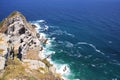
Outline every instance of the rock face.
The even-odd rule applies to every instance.
[[[4,69],[5,62],[5,58],[1,57],[0,58],[0,70]]]
[[[1,79],[8,80],[24,80],[22,79],[27,80],[32,77],[32,80],[62,80],[55,71],[55,68],[53,72],[53,67],[51,70],[52,65],[48,62],[46,58],[44,59],[40,58],[39,55],[39,54],[43,54],[40,52],[44,49],[43,48],[41,44],[41,43],[44,44],[47,42],[47,39],[42,37],[40,34],[35,31],[35,25],[28,23],[25,18],[20,12],[16,11],[12,13],[0,23],[0,70],[4,70],[4,73],[1,73],[0,74],[2,74]],[[20,71],[16,71],[19,67],[17,69],[17,66],[21,66],[24,73],[28,74],[30,75],[22,76],[18,75],[22,73],[17,73]],[[14,74],[10,73],[9,67],[11,70],[12,68],[10,67],[14,65],[14,68],[15,66],[14,72],[18,74]],[[9,70],[9,75],[8,73]]]
[[[6,18],[6,20],[1,28],[1,33],[4,33],[8,38],[9,39],[7,43],[8,43],[8,53],[9,51],[8,56],[11,51],[12,53],[12,51],[14,47],[16,51],[17,49],[19,54],[26,55],[27,51],[28,51],[35,48],[35,49],[39,50],[40,48],[39,43],[40,45],[40,42],[37,37],[36,34],[37,34],[35,30],[31,25],[29,22],[28,24],[26,20],[23,16],[23,15],[18,12],[14,12],[14,16],[9,16],[11,17]]]

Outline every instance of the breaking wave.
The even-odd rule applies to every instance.
[[[47,31],[49,28],[46,24],[46,21],[44,20],[39,20],[35,21],[30,21],[30,23],[35,25],[36,27],[36,31],[39,32]]]
[[[56,71],[62,75],[65,80],[70,80],[69,77],[72,73],[71,72],[68,64],[64,64],[58,63],[52,60],[50,56],[47,60],[51,62],[49,63],[52,63],[56,69]],[[40,33],[42,35],[40,36],[46,37],[50,34],[45,34],[44,31],[48,30],[49,28],[45,23],[47,22],[44,20],[38,20],[36,21],[31,21],[31,24],[34,24],[36,27],[36,31]],[[52,46],[53,46],[52,42],[54,42],[55,38],[55,37],[51,38],[48,38],[47,44],[42,48],[44,48],[43,51],[38,55],[42,58],[44,58],[48,56],[49,55],[55,54],[55,51],[51,50]],[[55,33],[51,33],[51,35],[56,34],[58,35],[65,34],[72,36],[73,36],[73,35],[66,32],[67,31],[62,32],[61,30],[57,31],[53,32]],[[73,47],[73,44],[68,42],[65,43],[67,44],[66,47]],[[53,28],[53,26],[49,27],[52,28]],[[41,32],[42,30],[43,32]]]

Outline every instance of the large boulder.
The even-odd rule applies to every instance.
[[[5,66],[5,58],[0,56],[0,70],[3,70]]]
[[[42,67],[43,68],[45,68],[46,67],[44,63],[40,61],[36,60],[31,60],[27,59],[22,61],[28,63],[29,68],[32,69],[36,69],[36,70]]]

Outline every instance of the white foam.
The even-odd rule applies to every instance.
[[[56,72],[61,74],[63,76],[64,80],[70,80],[68,79],[67,79],[71,73],[70,69],[68,65],[69,64],[63,64],[57,63],[51,60],[51,58],[46,59],[51,62],[50,63],[54,64],[55,69],[56,67]],[[55,51],[48,50],[52,47],[52,42],[53,42],[55,38],[50,39],[49,37],[48,44],[47,43],[44,51],[46,51],[42,54],[48,55],[55,54]],[[66,70],[64,71],[65,66],[66,66]]]
[[[59,29],[59,27],[57,26],[48,26],[51,28],[55,29]]]
[[[40,39],[45,39],[47,37],[46,34],[42,33],[40,33]]]
[[[71,48],[69,47],[74,47],[74,44],[68,41],[58,41],[59,44],[62,44],[66,47]]]
[[[55,51],[51,51],[50,49],[52,46],[52,42],[51,44],[52,41],[49,37],[47,43],[45,46],[42,52],[43,56],[42,54],[43,57],[47,57],[48,55],[55,54]]]
[[[73,47],[75,45],[73,43],[66,41],[65,42],[66,47]]]
[[[112,80],[119,80],[117,78],[113,78]]]
[[[40,23],[47,22],[45,20],[37,20],[35,21]]]
[[[44,30],[48,30],[49,28],[46,24]]]
[[[51,63],[53,64],[56,69],[56,72],[61,74],[63,76],[64,80],[70,80],[66,78],[68,77],[70,73],[70,69],[68,65],[69,64],[63,64],[57,63],[51,60],[51,58],[46,59]],[[53,38],[48,40],[48,45],[47,43],[43,53],[44,55],[45,56],[53,54],[55,54],[55,51],[48,50],[52,47],[52,41],[56,38]],[[64,72],[64,68],[66,67],[66,70]]]
[[[55,69],[56,67],[56,72],[59,73],[60,73],[64,80],[70,80],[68,78],[70,74],[71,76],[71,72],[68,64],[63,64],[57,63],[53,61],[49,58],[50,59],[46,59],[49,61],[53,64],[54,64]],[[65,69],[66,66],[66,71]]]
[[[40,28],[41,30],[41,25],[40,27],[39,23],[32,23],[37,27],[35,28],[38,33]]]
[[[35,21],[30,21],[30,23],[34,24],[36,26],[35,30],[36,28],[37,32],[44,31],[49,29],[50,28],[46,25],[44,24],[46,23],[45,20],[37,20]]]
[[[77,57],[79,58],[82,57],[81,53],[80,55],[79,53]]]
[[[79,79],[73,79],[76,80],[81,80]]]
[[[111,44],[112,42],[113,41],[109,41],[107,42]]]
[[[52,63],[55,67],[56,69],[56,72],[61,74],[63,76],[64,80],[70,80],[66,78],[68,78],[68,77],[71,73],[69,72],[71,72],[69,67],[68,64],[60,64],[55,62],[50,59],[52,58],[47,58],[48,62],[49,60],[51,64]],[[46,44],[44,48],[43,46],[43,49],[39,55],[41,58],[44,58],[48,56],[48,55],[55,54],[55,51],[50,50],[52,47],[52,43],[55,39],[55,37],[53,38],[48,38],[47,44]],[[36,21],[32,21],[31,23],[35,25],[36,27],[37,25],[36,31],[38,32],[40,32],[40,36],[40,38],[47,38],[47,35],[43,33],[42,32],[41,34],[40,29],[42,29],[42,25],[41,27],[39,23],[42,23],[46,21],[44,20],[38,20]],[[58,31],[57,31],[54,33],[62,34],[64,33],[60,30]],[[44,30],[48,30],[49,27],[46,25],[44,25]],[[71,43],[67,42],[68,45],[67,46],[71,47],[74,45]],[[66,70],[64,70],[65,68],[66,66]]]
[[[104,53],[98,49],[92,44],[84,42],[78,42],[78,44],[88,45],[94,49],[95,51],[104,55]]]
[[[91,65],[92,67],[96,67],[96,65],[92,64]]]
[[[66,35],[71,37],[75,37],[76,36],[72,34],[67,32],[68,31],[63,31],[59,29],[54,31],[50,34],[53,35]]]
[[[74,37],[76,36],[72,34],[67,32],[68,31],[64,31],[64,35],[65,34],[69,36]]]

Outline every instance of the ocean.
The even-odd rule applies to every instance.
[[[11,13],[11,12],[16,10],[21,12],[26,17],[28,21],[34,24],[38,27],[37,30],[47,37],[49,38],[49,43],[46,45],[44,45],[44,51],[45,55],[51,54],[52,55],[50,59],[51,63],[54,63],[56,67],[58,72],[60,72],[63,76],[69,80],[120,80],[120,0],[23,0],[25,1],[17,0],[0,0],[0,20],[1,20]],[[64,72],[63,70],[66,65],[68,71]]]

